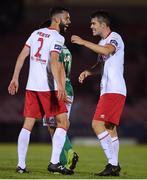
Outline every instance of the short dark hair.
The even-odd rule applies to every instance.
[[[47,19],[39,25],[39,28],[43,28],[48,27],[51,25],[51,20],[49,19]]]
[[[109,13],[103,10],[99,10],[91,14],[91,18],[96,18],[96,16],[101,24],[103,22],[106,23],[107,26],[110,26],[111,22]]]
[[[60,7],[55,7],[51,9],[50,10],[49,19],[47,19],[43,22],[41,24],[39,27],[39,28],[43,28],[48,27],[51,25],[51,20],[54,15],[61,13],[64,11],[69,12],[66,8]]]
[[[50,17],[51,19],[54,15],[59,14],[65,12],[63,11],[69,12],[66,8],[62,7],[55,7],[51,9],[50,12]]]

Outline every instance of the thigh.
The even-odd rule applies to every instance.
[[[47,126],[49,126],[51,128],[56,128],[57,126],[57,121],[55,117],[55,116],[47,118],[46,115],[45,115],[43,119],[45,122],[44,124]],[[68,112],[67,115],[68,121],[69,119],[70,114],[73,101],[73,96],[68,96],[69,103],[66,103],[66,107]]]
[[[38,98],[37,93],[36,91],[31,91],[27,90],[26,93],[25,97],[24,112],[24,116],[27,117],[38,119],[40,119],[42,117],[43,111],[41,104]]]
[[[111,122],[112,123],[116,125],[119,125],[120,117],[124,107],[126,97],[120,94],[110,93],[106,93],[108,94],[105,94],[101,96],[97,106],[96,109],[93,120],[105,121],[107,123]]]
[[[57,92],[55,91],[47,91],[45,92],[38,92],[38,96],[41,102],[44,112],[44,114],[45,114],[47,118],[57,116],[55,115],[61,114],[67,112],[67,109],[64,101],[60,100],[58,100],[57,96]]]

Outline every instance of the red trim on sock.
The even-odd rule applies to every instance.
[[[109,135],[109,134],[110,133],[106,134],[103,138],[99,139],[100,141],[105,138]]]
[[[24,127],[22,128],[25,129],[29,131],[31,134],[31,130],[28,129]]]
[[[112,141],[113,142],[114,142],[118,140],[118,138]]]

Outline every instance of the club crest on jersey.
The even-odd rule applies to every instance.
[[[62,46],[57,44],[55,44],[54,49],[61,51],[62,50]]]
[[[64,58],[64,62],[69,62],[70,60],[70,55],[68,54],[66,54]]]
[[[110,44],[114,44],[117,48],[118,44],[116,40],[112,40],[111,39]]]

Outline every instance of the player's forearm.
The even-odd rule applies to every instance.
[[[13,74],[13,78],[12,79],[18,80],[19,79],[19,75],[24,63],[24,59],[23,59],[20,57],[18,57],[15,67],[14,73]]]
[[[90,73],[90,75],[96,75],[100,73],[101,67],[102,64],[99,62],[98,62],[92,66],[89,71]]]
[[[62,68],[61,73],[62,83],[63,87],[65,87],[66,77],[65,71],[63,63],[62,64]]]
[[[83,46],[84,46],[97,53],[97,54],[108,55],[110,54],[110,52],[109,48],[103,46],[90,42],[83,39]]]
[[[101,64],[102,63],[98,62],[97,63],[93,65],[90,69],[84,71],[88,72],[87,73],[87,77],[90,76],[99,74],[101,68]]]
[[[55,80],[57,84],[57,86],[62,86],[63,88],[62,75],[62,70],[61,63],[54,59],[55,60],[51,60],[51,70]]]
[[[85,46],[86,47],[99,54],[106,55],[106,56],[113,53],[115,51],[115,47],[111,46],[113,45],[108,44],[104,46],[99,45],[86,40],[81,38],[81,37],[74,35],[72,35],[71,40],[72,43],[74,43]]]
[[[25,46],[24,47],[18,57],[16,62],[15,69],[13,75],[13,79],[14,79],[18,80],[20,72],[23,66],[24,62],[26,58],[29,54],[29,48]]]
[[[90,76],[97,75],[98,73],[96,69],[90,69],[86,70],[87,72],[87,77]]]

